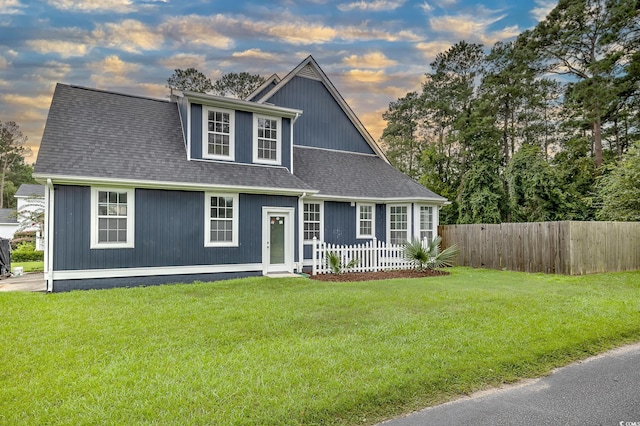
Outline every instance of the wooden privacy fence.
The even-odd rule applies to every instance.
[[[327,258],[328,253],[332,252],[339,256],[343,265],[347,264],[354,259],[358,260],[355,266],[348,270],[352,272],[374,272],[393,269],[409,269],[415,267],[412,263],[405,260],[404,251],[404,245],[399,245],[387,244],[374,238],[373,240],[363,244],[351,245],[337,245],[319,241],[314,237],[313,241],[312,256],[312,275],[332,273],[328,265]]]
[[[553,222],[456,225],[444,225],[437,228],[442,239],[442,248],[457,244],[460,250],[457,265],[529,272],[540,272],[572,275],[633,270],[640,270],[640,222],[594,222],[561,221]]]

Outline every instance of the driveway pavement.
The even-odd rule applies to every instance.
[[[11,291],[46,291],[46,285],[43,273],[28,273],[18,277],[6,278],[0,281],[0,292]]]
[[[640,426],[640,344],[623,347],[556,370],[548,376],[497,389],[480,392],[458,400],[413,413],[408,416],[387,421],[379,425],[384,426],[463,425],[475,426],[486,425],[593,425]]]

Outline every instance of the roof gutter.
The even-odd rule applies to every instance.
[[[190,101],[195,101],[207,105],[250,112],[254,112],[282,117],[293,118],[298,115],[302,114],[302,110],[266,104],[262,104],[244,100],[217,96],[194,92],[190,92],[183,92],[183,96]]]
[[[272,194],[298,196],[304,193],[314,194],[319,191],[308,189],[296,188],[259,187],[216,184],[207,184],[146,180],[123,179],[115,178],[110,179],[82,176],[54,175],[46,175],[36,172],[33,176],[36,180],[41,181],[54,182],[58,184],[62,184],[88,186],[111,186],[132,187],[146,189],[162,189],[169,190],[202,191],[239,192],[253,194]]]

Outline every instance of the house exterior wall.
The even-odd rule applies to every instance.
[[[332,244],[345,245],[364,244],[372,239],[360,239],[356,238],[356,206],[351,206],[351,202],[342,202],[324,201],[323,229],[324,235],[324,241]],[[385,241],[386,237],[385,233],[386,229],[385,223],[386,211],[384,204],[376,204],[375,213],[375,235],[378,240]],[[312,245],[309,243],[304,243],[304,259],[311,259],[312,255]]]
[[[247,99],[247,100],[252,101],[256,101],[260,99],[272,89],[274,88],[276,84],[272,81],[269,85],[252,97]]]
[[[291,108],[300,109],[304,111],[302,115],[296,122],[294,129],[294,143],[298,145],[363,153],[374,154],[372,149],[341,108],[321,81],[296,76],[277,92],[267,101],[276,105]]]
[[[297,209],[298,201],[297,197],[271,195],[239,194],[238,223],[238,247],[204,247],[204,192],[176,191],[153,189],[135,189],[135,234],[134,248],[102,249],[90,249],[90,211],[91,189],[87,186],[76,186],[56,185],[55,192],[53,271],[122,268],[148,268],[170,266],[211,265],[262,263],[262,206],[289,207]],[[296,246],[298,233],[296,228],[295,232]]]
[[[235,125],[234,139],[235,147],[235,162],[249,164],[253,164],[253,113],[236,110],[234,115]],[[191,104],[191,158],[198,159],[203,159],[203,154],[202,150],[203,146],[203,124],[202,105],[198,104]],[[281,139],[281,166],[291,169],[291,121],[287,118],[282,118]]]

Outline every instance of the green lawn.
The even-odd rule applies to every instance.
[[[44,269],[44,262],[42,261],[31,261],[27,262],[13,262],[12,261],[11,266],[12,271],[13,270],[13,268],[22,266],[25,273],[30,272],[42,272]]]
[[[0,424],[366,424],[490,386],[548,373],[551,369],[619,345],[640,340],[640,272],[571,277],[456,268],[449,277],[352,283],[325,283],[303,279],[277,279],[259,278],[210,283],[53,294],[0,293]]]

